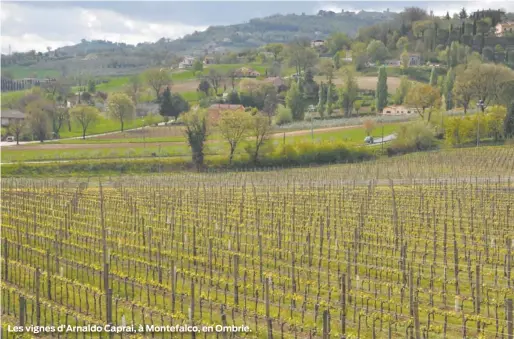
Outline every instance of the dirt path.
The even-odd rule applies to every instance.
[[[26,150],[66,150],[89,149],[121,148],[130,148],[141,147],[146,144],[142,142],[127,142],[125,143],[95,143],[73,144],[61,144],[49,143],[47,144],[43,143],[35,144],[35,143],[10,147],[9,150],[17,150],[21,151]],[[145,147],[152,147],[183,146],[188,144],[184,141],[176,141],[174,142],[147,142]],[[314,133],[320,133],[355,128],[361,125],[356,126],[347,126],[331,127],[314,129]],[[285,132],[286,137],[295,136],[308,135],[312,132],[309,128],[308,130],[301,130]],[[281,138],[284,136],[284,132],[274,133],[270,136],[273,138]],[[214,143],[219,142],[222,140],[211,140],[206,143]]]

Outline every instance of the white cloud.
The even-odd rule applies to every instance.
[[[131,18],[109,10],[93,9],[86,9],[78,7],[52,7],[32,6],[22,3],[2,3],[1,24],[2,36],[1,49],[2,53],[7,53],[10,45],[12,51],[18,51],[22,52],[34,49],[38,51],[46,51],[47,45],[53,48],[78,43],[81,39],[94,40],[107,40],[132,44],[143,42],[153,42],[163,37],[175,39],[195,31],[205,30],[208,26],[196,26],[166,22],[148,22]]]

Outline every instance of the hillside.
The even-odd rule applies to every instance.
[[[88,41],[84,39],[77,45],[62,47],[48,53],[15,53],[10,56],[2,55],[2,67],[11,69],[16,78],[29,77],[34,74],[65,75],[73,75],[81,72],[93,75],[108,75],[136,73],[149,66],[168,66],[176,62],[182,56],[189,54],[205,54],[222,53],[258,47],[272,42],[288,42],[297,38],[322,39],[334,32],[343,32],[354,37],[360,28],[395,19],[399,14],[391,12],[346,12],[338,13],[321,11],[315,15],[278,15],[253,19],[248,22],[234,25],[209,27],[206,31],[193,33],[176,40],[171,40],[164,37],[153,43],[141,43],[136,46],[100,40]]]

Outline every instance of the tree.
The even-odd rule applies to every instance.
[[[504,121],[504,132],[506,137],[509,138],[513,138],[514,136],[514,99],[510,104],[508,108],[508,111]]]
[[[387,49],[387,48],[382,41],[376,40],[372,40],[368,45],[367,50],[366,48],[367,54],[372,62],[382,62],[388,57],[389,53]]]
[[[429,80],[429,84],[434,87],[437,85],[437,78],[435,68],[436,67],[432,66]]]
[[[176,120],[180,114],[188,111],[190,107],[189,108],[189,103],[178,93],[172,93],[171,96],[171,109],[167,111],[168,115],[174,117]]]
[[[230,78],[232,90],[236,89],[235,88],[236,79],[238,75],[237,69],[231,69],[227,71],[226,76],[229,80]]]
[[[387,78],[387,74],[385,66],[383,66],[379,69],[377,86],[376,93],[376,108],[378,112],[382,112],[383,108],[387,106],[387,97],[388,93]]]
[[[253,163],[257,165],[258,161],[259,153],[266,140],[269,138],[270,133],[272,129],[272,125],[270,124],[268,119],[264,115],[257,113],[251,117],[249,128],[249,132],[251,136],[255,138],[254,144],[251,150],[251,154]]]
[[[370,136],[373,131],[375,128],[375,122],[373,120],[369,119],[368,119],[364,121],[363,126],[366,132],[367,136]]]
[[[120,126],[122,133],[124,130],[124,123],[133,119],[135,115],[135,106],[132,100],[124,93],[114,93],[109,96],[107,104],[107,110],[110,116],[114,119],[120,121]]]
[[[462,8],[460,12],[459,13],[459,18],[462,20],[466,19],[468,16],[465,8]]]
[[[464,74],[457,76],[452,93],[452,95],[456,103],[460,104],[464,109],[464,113],[466,114],[471,100],[473,96],[474,92],[473,88],[470,81],[466,78]]]
[[[284,49],[284,45],[279,43],[273,43],[265,46],[264,49],[268,52],[273,54],[274,61],[278,61],[279,58],[278,58]]]
[[[432,113],[432,107],[439,107],[440,99],[440,92],[435,88],[427,84],[418,83],[411,88],[408,93],[406,100],[406,105],[413,107],[423,120],[426,118],[427,122],[430,122]],[[426,110],[428,109],[428,115],[426,111]]]
[[[47,113],[50,119],[52,128],[53,135],[57,138],[61,137],[60,136],[60,130],[64,123],[68,121],[69,119],[69,113],[68,108],[64,107],[56,107],[54,104],[53,107],[47,110]]]
[[[455,71],[451,68],[450,68],[447,73],[443,87],[443,90],[445,98],[445,108],[447,111],[452,109],[453,107],[453,91],[455,80]]]
[[[140,75],[135,75],[129,78],[129,83],[127,89],[128,92],[134,103],[137,104],[138,102],[138,97],[140,90],[141,92],[142,84],[142,80]]]
[[[319,87],[318,98],[317,111],[319,112],[320,116],[323,116],[325,110],[326,96],[326,88],[323,82],[322,81]]]
[[[403,104],[404,101],[410,89],[411,85],[411,80],[410,82],[407,76],[402,76],[400,80],[400,84],[398,88],[397,88],[393,97],[393,100],[394,104],[399,105]]]
[[[211,87],[209,81],[205,80],[207,79],[202,79],[199,84],[197,90],[200,92],[205,94],[205,96],[209,96],[209,94]]]
[[[263,111],[268,116],[269,120],[270,124],[272,116],[275,114],[279,102],[278,98],[278,94],[276,89],[275,86],[263,86],[262,88],[264,96]]]
[[[193,75],[196,75],[198,73],[202,73],[203,71],[203,62],[201,60],[197,59],[193,62],[192,69]]]
[[[171,86],[171,77],[166,70],[162,69],[150,69],[145,71],[143,75],[144,78],[150,87],[155,91],[157,101],[160,97],[161,89],[165,86]]]
[[[355,110],[358,115],[360,108],[361,110],[362,105],[362,101],[358,100],[356,102],[355,100],[353,107]]]
[[[10,123],[8,127],[9,134],[13,134],[16,140],[16,144],[19,145],[19,141],[20,137],[24,132],[26,128],[27,123],[25,120],[21,119],[16,119]]]
[[[182,120],[185,125],[185,133],[188,144],[191,148],[192,154],[192,161],[198,170],[202,169],[204,162],[204,145],[208,135],[208,118],[206,110],[201,109],[197,106],[183,115]]]
[[[490,62],[494,62],[495,60],[495,53],[493,49],[491,47],[487,46],[483,48],[482,52],[482,56],[485,61]]]
[[[94,80],[89,80],[88,83],[88,92],[91,93],[95,93],[96,91],[96,84]]]
[[[327,42],[329,51],[329,53],[333,55],[335,54],[344,48],[346,48],[350,47],[350,39],[345,33],[339,32],[335,32],[329,37]]]
[[[400,37],[396,43],[396,48],[400,51],[407,51],[409,46],[409,41],[407,37],[403,36],[401,37]]]
[[[407,51],[402,52],[400,59],[401,57],[400,63],[401,61],[401,69],[404,71],[408,69],[410,62],[410,57]]]
[[[286,104],[288,108],[290,108],[293,115],[294,120],[303,120],[304,116],[305,106],[304,100],[297,83],[293,83],[287,93],[286,98]]]
[[[341,91],[340,100],[339,105],[344,112],[346,117],[350,117],[351,115],[354,103],[356,101],[358,94],[358,86],[354,76],[353,70],[347,69],[345,71],[345,78],[344,85]]]
[[[81,126],[83,139],[85,139],[86,133],[88,128],[98,120],[100,116],[98,109],[94,107],[87,105],[77,105],[71,109],[70,114],[72,119],[74,120]]]
[[[332,60],[330,59],[322,59],[319,65],[320,74],[325,75],[326,79],[329,83],[331,83],[333,79],[335,70],[335,66]]]
[[[222,75],[216,70],[211,68],[208,74],[205,78],[210,84],[214,91],[216,96],[217,96],[219,87],[220,87],[222,79],[223,79]]]
[[[333,88],[332,84],[328,84],[327,92],[326,105],[325,114],[326,116],[330,116],[333,112],[333,108],[332,89]]]
[[[232,164],[233,156],[239,142],[245,138],[246,134],[250,128],[252,123],[251,115],[243,110],[229,110],[221,112],[220,117],[217,124],[220,132],[222,136],[228,143],[230,148],[229,159],[229,164]]]
[[[309,41],[301,40],[296,40],[287,47],[286,54],[289,60],[289,65],[295,68],[297,74],[300,74],[310,68],[315,66],[318,59],[318,55],[310,46]]]
[[[30,103],[26,108],[26,114],[28,115],[27,122],[30,129],[35,138],[41,142],[48,138],[49,133],[51,129],[51,122],[48,114],[48,110],[52,108],[51,107],[47,100],[39,99]]]
[[[365,43],[356,41],[352,45],[351,49],[352,53],[352,61],[357,71],[361,70],[366,67],[366,63],[368,60],[367,52],[366,50],[367,48]]]

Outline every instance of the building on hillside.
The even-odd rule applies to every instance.
[[[19,120],[24,120],[25,118],[25,114],[20,111],[16,110],[12,110],[8,109],[10,110],[3,110],[0,112],[1,118],[1,126],[3,127],[7,127],[13,123]]]
[[[204,66],[205,65],[208,65],[215,64],[215,59],[214,57],[206,56],[203,61]]]
[[[383,115],[409,115],[414,113],[415,112],[413,108],[400,105],[391,105],[393,106],[388,106],[383,109],[382,114]]]
[[[394,67],[398,67],[401,66],[401,61],[396,59],[390,59],[392,60],[387,60],[385,61],[385,65]]]
[[[510,32],[514,32],[514,21],[509,21],[511,22],[498,23],[495,27],[495,32],[496,36],[501,37],[505,35],[505,33]]]
[[[184,69],[191,68],[193,65],[195,61],[195,58],[193,57],[187,56],[185,57],[184,57],[183,61],[179,63],[179,69]]]
[[[241,105],[231,104],[214,104],[209,107],[207,111],[209,119],[209,120],[214,121],[214,122],[218,120],[222,111],[231,110],[245,110],[245,107]]]
[[[278,77],[269,77],[263,80],[274,85],[278,92],[281,92],[287,90],[287,86],[285,82],[282,78]]]
[[[419,54],[410,54],[409,57],[409,66],[420,66],[421,64],[421,55]]]
[[[325,42],[325,40],[318,39],[316,40],[312,40],[311,42],[311,46],[312,48],[324,46]]]
[[[243,68],[237,69],[235,73],[237,77],[246,77],[255,78],[260,76],[261,75],[260,72],[258,72],[252,69],[245,67],[241,67]]]

